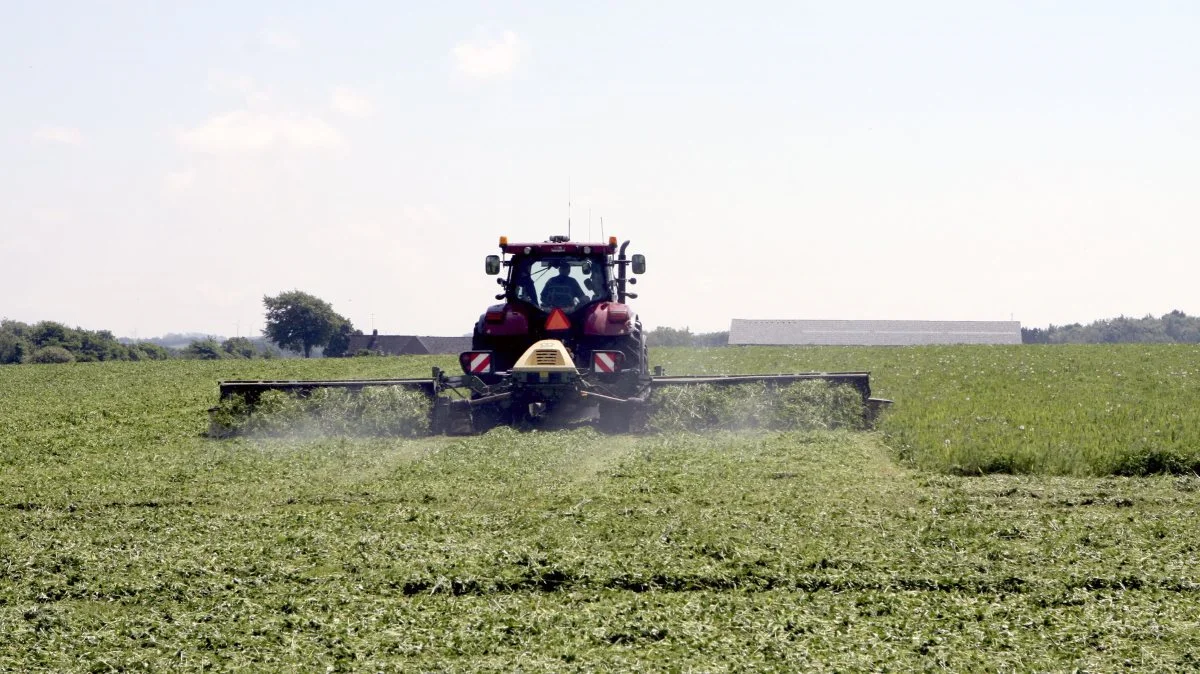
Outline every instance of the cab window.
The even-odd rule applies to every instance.
[[[534,304],[547,311],[556,307],[568,311],[585,304],[601,299],[607,299],[610,295],[604,262],[587,258],[546,257],[534,259],[530,258],[522,260],[514,267],[512,282],[518,299]]]

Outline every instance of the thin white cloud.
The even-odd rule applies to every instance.
[[[367,117],[373,114],[375,109],[373,104],[369,99],[347,87],[339,87],[333,91],[331,104],[334,110],[346,116],[358,118]]]
[[[271,114],[249,110],[237,110],[212,117],[196,127],[178,132],[175,140],[185,149],[196,152],[218,154],[257,152],[273,149],[304,150],[329,150],[342,148],[346,142],[340,131],[318,116]]]
[[[243,98],[248,106],[262,105],[269,101],[270,97],[266,89],[259,86],[253,78],[247,75],[232,74],[217,70],[213,70],[208,73],[208,88],[211,93],[225,95],[235,95]]]
[[[43,142],[74,145],[82,142],[82,135],[79,129],[71,127],[53,126],[42,126],[35,130],[33,136],[36,141]]]
[[[194,185],[196,178],[196,172],[191,169],[168,172],[164,177],[164,186],[167,191],[176,193],[187,191]]]
[[[339,239],[345,244],[333,253],[337,258],[347,260],[366,259],[376,262],[396,262],[400,260],[425,261],[429,256],[419,252],[437,246],[448,219],[440,208],[431,204],[388,208],[386,216],[370,215],[350,215],[336,219]],[[315,248],[323,250],[328,248],[328,233],[322,230],[311,230],[307,236],[307,243]]]
[[[232,92],[245,95],[255,92],[256,88],[254,79],[247,75],[233,74],[217,70],[209,70],[207,83],[209,90],[215,93],[227,93]]]
[[[272,49],[282,51],[289,51],[295,49],[299,46],[299,41],[293,34],[277,29],[267,29],[262,32],[261,37],[263,44]]]
[[[408,222],[426,228],[438,225],[446,224],[447,220],[441,210],[435,206],[426,204],[422,206],[405,206],[401,211],[404,219]]]
[[[39,207],[33,209],[30,214],[33,221],[42,225],[67,223],[72,217],[72,212],[68,209],[57,207]]]
[[[520,60],[523,49],[523,43],[513,31],[504,31],[499,39],[484,38],[458,43],[452,51],[458,71],[468,76],[483,79],[507,76],[514,71]]]

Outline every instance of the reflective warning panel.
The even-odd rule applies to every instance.
[[[490,372],[491,366],[490,360],[491,354],[486,352],[475,354],[470,363],[470,371],[473,373],[483,373]]]
[[[611,373],[616,372],[620,367],[624,355],[619,352],[615,351],[597,351],[593,353],[593,371],[600,373]]]
[[[549,331],[566,330],[570,328],[570,322],[565,313],[560,308],[554,308],[546,322],[545,329]]]
[[[491,374],[493,365],[492,353],[488,351],[471,351],[460,354],[460,362],[465,373],[470,374]]]

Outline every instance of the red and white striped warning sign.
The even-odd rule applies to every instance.
[[[480,352],[472,355],[468,368],[470,373],[474,374],[478,374],[490,372],[491,362],[491,356],[490,352]]]
[[[611,373],[616,371],[617,367],[617,358],[613,352],[607,352],[599,351],[593,353],[594,371],[602,373]]]

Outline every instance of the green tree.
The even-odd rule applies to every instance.
[[[334,312],[330,304],[304,292],[293,290],[274,297],[263,297],[266,310],[266,326],[264,333],[268,339],[283,348],[301,351],[306,358],[311,356],[312,348],[319,346],[326,346],[343,325],[350,323],[347,319]]]
[[[355,329],[349,320],[345,320],[337,329],[330,339],[323,354],[327,357],[340,357],[350,355],[347,353],[349,346],[351,335],[363,335],[362,331]]]
[[[172,356],[171,351],[164,347],[150,342],[141,342],[128,345],[129,360],[137,361],[154,360],[169,360]]]
[[[689,328],[678,329],[661,326],[647,333],[646,337],[646,341],[649,346],[663,347],[672,346],[692,346],[693,342],[693,335]]]
[[[720,347],[728,345],[729,331],[719,331],[710,333],[702,333],[694,335],[692,341],[692,345],[698,347]]]
[[[78,350],[74,351],[77,360],[81,362],[119,360],[129,360],[129,352],[115,337],[111,332],[106,330],[92,331],[76,328],[75,332],[78,333],[80,345]]]
[[[58,346],[70,351],[78,351],[81,346],[81,338],[77,331],[55,321],[41,321],[32,327],[30,335],[34,345],[39,348]]]
[[[40,348],[29,357],[28,362],[38,364],[62,364],[74,362],[75,358],[69,350],[59,346],[49,346]]]
[[[1200,343],[1200,318],[1189,316],[1177,309],[1159,318],[1150,315],[1137,319],[1121,316],[1114,319],[1097,320],[1085,326],[1078,323],[1060,326],[1051,325],[1046,328],[1022,328],[1023,343],[1049,343],[1053,344],[1074,343]]]
[[[236,337],[227,339],[221,343],[221,349],[232,357],[248,359],[252,359],[256,357],[257,351],[252,341],[245,337]]]
[[[5,331],[0,331],[0,364],[17,364],[23,362],[33,349],[29,342],[25,339],[13,333]]]
[[[214,338],[210,337],[202,340],[194,340],[188,346],[183,349],[183,357],[188,359],[209,360],[215,360],[224,358],[228,355],[221,347]]]

